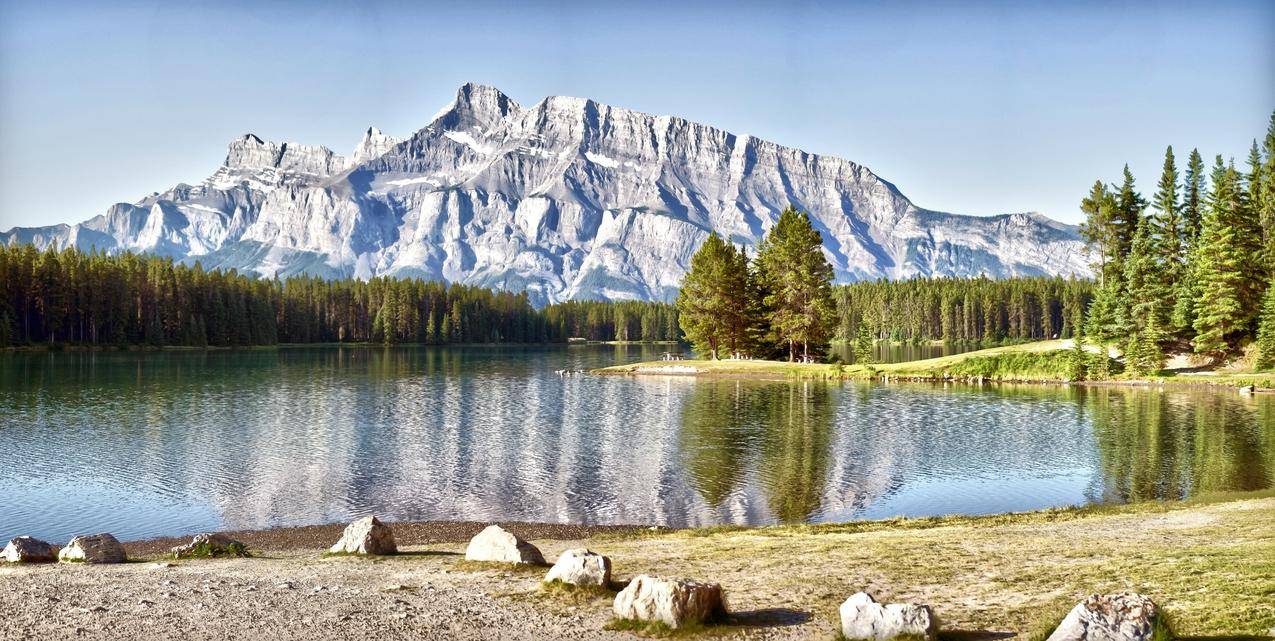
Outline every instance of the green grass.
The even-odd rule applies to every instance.
[[[702,634],[714,632],[713,626],[705,623],[688,623],[674,628],[660,621],[647,621],[615,618],[606,624],[603,629],[610,631],[625,631],[652,638],[677,638],[704,635]]]
[[[173,552],[173,558],[190,559],[227,558],[246,558],[252,556],[242,543],[233,542],[224,549],[212,545],[208,543],[201,543],[196,545],[190,552],[179,556]]]
[[[509,571],[525,573],[534,573],[541,572],[550,567],[547,563],[541,564],[486,561],[458,560],[452,565],[456,570],[470,572],[493,571]]]
[[[600,601],[610,601],[615,597],[618,591],[611,587],[595,586],[580,586],[558,580],[541,582],[539,592],[541,596],[572,605],[581,605],[590,604]]]
[[[1182,638],[1263,633],[1275,624],[1275,536],[1268,524],[1275,518],[1275,490],[1204,495],[1187,501],[1080,507],[984,516],[959,516],[811,525],[786,525],[753,529],[722,527],[665,532],[606,533],[607,545],[614,555],[647,573],[710,577],[725,586],[733,603],[745,611],[770,608],[792,609],[835,623],[840,602],[866,586],[880,601],[925,603],[941,616],[949,636],[961,631],[1009,630],[1047,634],[1070,608],[1090,594],[1134,590],[1154,598]]]
[[[937,381],[941,380],[1048,383],[1060,383],[1069,380],[1070,341],[1058,339],[1009,345],[923,360],[889,364],[853,365],[817,363],[809,364],[756,360],[748,361],[722,360],[648,361],[593,370],[598,374],[664,374],[779,379],[820,380],[880,380],[884,378],[898,380]],[[1205,374],[1173,374],[1136,377],[1117,373],[1110,380],[1084,383],[1144,383],[1164,385],[1210,385],[1233,386],[1253,385],[1260,389],[1275,389],[1275,372],[1213,372]],[[1112,372],[1120,372],[1120,364],[1113,359],[1111,365]]]

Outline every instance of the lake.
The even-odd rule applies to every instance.
[[[1275,395],[1243,397],[1232,391],[1046,386],[834,383],[647,377],[557,376],[555,369],[584,369],[657,357],[660,346],[478,347],[303,347],[229,351],[0,353],[0,485],[0,539],[26,533],[61,543],[78,533],[109,531],[126,540],[216,529],[243,529],[340,521],[371,512],[390,520],[507,520],[683,526],[833,521],[956,513],[979,514],[1077,504],[1184,497],[1203,492],[1270,488],[1275,482]]]

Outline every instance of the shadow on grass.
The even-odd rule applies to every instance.
[[[1017,636],[1014,632],[1000,632],[969,630],[941,630],[938,634],[939,641],[991,641],[1010,638]]]
[[[808,612],[787,608],[767,608],[754,610],[731,612],[720,626],[729,627],[760,628],[774,628],[800,625],[811,620],[813,616]]]

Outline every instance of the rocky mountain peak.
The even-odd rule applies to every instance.
[[[382,155],[398,144],[402,142],[402,139],[387,135],[374,126],[368,128],[362,140],[355,149],[352,159],[355,164],[360,164]]]
[[[923,276],[1005,276],[1091,273],[1077,228],[1031,213],[978,217],[917,208],[898,188],[861,165],[833,156],[822,156],[672,116],[656,116],[580,98],[550,96],[525,109],[494,87],[469,82],[431,122],[404,142],[370,126],[348,159],[324,147],[272,142],[249,133],[230,142],[224,166],[200,185],[176,187],[68,228],[16,229],[0,235],[0,242],[151,252],[269,276],[303,273],[334,277],[409,276],[526,292],[536,304],[575,299],[673,299],[695,251],[711,230],[745,246],[755,246],[789,204],[810,212],[838,281]]]

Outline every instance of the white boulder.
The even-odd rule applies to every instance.
[[[933,641],[937,635],[937,622],[928,606],[909,604],[879,604],[867,593],[859,592],[847,599],[840,607],[842,634],[847,640],[871,640],[882,641],[904,635],[913,635],[922,637],[928,641]]]
[[[11,540],[0,555],[5,561],[13,563],[34,563],[57,562],[57,548],[46,542],[29,536],[20,536]]]
[[[559,557],[544,579],[546,582],[557,581],[578,586],[593,586],[606,588],[610,585],[611,577],[611,560],[606,556],[581,548],[565,550]]]
[[[661,622],[673,629],[689,624],[707,622],[723,618],[727,612],[720,584],[703,583],[681,578],[658,578],[645,575],[635,577],[616,597],[613,604],[613,613],[620,619]]]
[[[58,556],[59,560],[67,562],[102,563],[118,563],[126,561],[127,557],[122,546],[116,538],[107,532],[91,535],[84,535],[75,537],[60,551]]]
[[[1158,606],[1149,598],[1133,591],[1106,595],[1092,595],[1074,607],[1049,637],[1047,641],[1147,641],[1153,636],[1158,615]]]
[[[537,547],[496,525],[491,525],[471,539],[466,549],[465,559],[469,561],[497,562],[538,565],[546,563],[541,552]]]
[[[367,516],[351,523],[344,531],[341,539],[329,549],[330,553],[387,555],[397,553],[397,548],[391,528],[380,521],[374,516]]]

